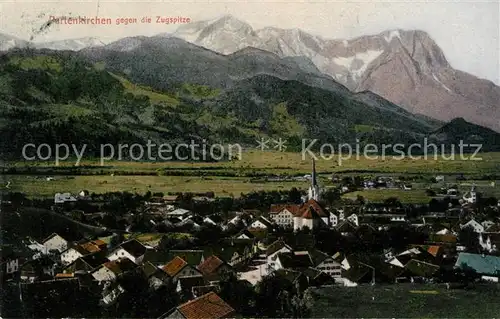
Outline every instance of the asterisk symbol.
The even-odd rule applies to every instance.
[[[268,144],[270,140],[265,138],[261,138],[259,142],[259,140],[256,140],[257,144],[257,148],[263,151],[269,148]]]
[[[286,150],[286,140],[282,140],[282,138],[277,139],[279,140],[274,140],[273,138],[273,143],[275,143],[276,144],[274,148],[279,149],[277,150],[281,152]]]

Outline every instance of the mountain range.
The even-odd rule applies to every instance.
[[[415,114],[420,114],[445,121],[458,117],[462,117],[474,123],[500,131],[500,87],[489,81],[455,69],[450,65],[441,49],[427,33],[419,30],[390,30],[374,35],[369,35],[351,39],[327,39],[309,34],[299,29],[283,29],[271,27],[255,30],[248,24],[230,15],[226,15],[216,19],[196,22],[181,26],[172,34],[160,34],[156,37],[176,37],[197,45],[225,55],[231,55],[245,49],[269,57],[270,53],[296,63],[304,70],[322,77],[326,76],[354,92],[371,91]],[[103,47],[108,42],[95,38],[85,38],[39,43],[32,43],[9,36],[0,35],[0,50],[5,50],[15,47],[47,48],[57,50],[72,50],[76,51],[87,48]],[[121,39],[113,44],[126,47],[132,40]],[[324,88],[329,85],[339,86],[322,81],[320,87]]]
[[[223,16],[222,18],[193,23],[179,27],[172,35],[224,54],[229,54],[248,46],[262,49],[282,57],[308,57],[319,70],[355,92],[369,90],[410,111],[433,117],[440,120],[447,121],[457,117],[462,117],[475,123],[500,131],[500,87],[491,82],[452,68],[441,49],[426,32],[415,30],[390,30],[374,35],[368,35],[349,40],[341,39],[325,39],[307,33],[299,29],[288,30],[271,27],[255,30],[250,25],[231,16]]]
[[[500,134],[459,117],[447,123],[399,105],[368,89],[352,88],[352,82],[342,82],[336,77],[324,72],[314,59],[303,55],[287,55],[254,46],[244,46],[231,53],[215,51],[183,39],[177,34],[161,34],[151,37],[129,37],[107,44],[95,39],[70,40],[37,47],[16,38],[0,37],[2,48],[10,50],[0,55],[0,133],[4,136],[1,151],[17,156],[23,144],[37,141],[74,144],[85,143],[96,152],[102,143],[145,143],[150,139],[157,143],[188,143],[192,140],[206,140],[210,143],[240,143],[252,147],[257,139],[267,137],[287,139],[291,148],[300,148],[302,138],[316,139],[329,143],[354,143],[357,139],[363,144],[407,144],[420,142],[425,138],[444,144],[457,143],[461,140],[485,144],[482,150],[496,150],[500,145]],[[194,30],[199,28],[222,37],[231,37],[218,33],[231,27],[238,32],[255,34],[246,24],[231,17],[189,25]],[[445,56],[433,51],[431,60],[445,63]],[[187,35],[186,27],[177,31]],[[349,74],[354,82],[360,80]],[[419,72],[428,72],[423,66]]]
[[[63,40],[46,42],[32,42],[24,40],[18,38],[13,36],[0,33],[0,51],[6,51],[13,48],[23,48],[30,47],[36,49],[70,50],[77,51],[85,48],[97,46],[103,46],[109,42],[95,37],[85,37],[74,39]]]
[[[181,26],[173,33],[160,34],[156,37],[176,37],[224,55],[235,55],[251,51],[265,59],[280,57],[287,58],[281,62],[293,63],[316,77],[314,85],[318,84],[320,88],[338,87],[337,82],[354,92],[370,91],[416,114],[420,114],[444,121],[448,121],[457,117],[462,117],[474,123],[500,131],[500,87],[489,81],[455,69],[450,65],[441,49],[427,33],[419,30],[390,30],[374,35],[368,35],[352,39],[327,39],[309,34],[299,29],[283,29],[271,27],[255,30],[248,24],[230,15],[226,15],[216,19],[196,22]],[[85,38],[39,43],[28,42],[6,35],[0,35],[0,51],[16,47],[46,48],[56,50],[79,50],[104,46],[110,41],[94,38]],[[113,47],[122,46],[125,51],[133,47],[134,40],[128,39],[117,40]]]

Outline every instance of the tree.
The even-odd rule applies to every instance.
[[[333,229],[325,229],[318,232],[315,236],[315,244],[316,248],[328,254],[332,255],[339,251],[343,246],[344,238],[337,230]]]
[[[400,207],[402,206],[400,200],[396,197],[390,197],[385,200],[384,199],[384,204],[388,206],[395,207]]]
[[[432,197],[436,196],[436,192],[434,190],[430,189],[426,189],[426,195],[430,197]]]
[[[498,203],[498,199],[494,197],[489,197],[482,200],[482,204],[485,206],[497,206]]]
[[[365,198],[361,195],[358,194],[356,198],[356,201],[355,202],[360,205],[364,205],[365,203]]]
[[[197,239],[197,240],[201,245],[205,245],[208,243],[216,243],[220,238],[221,240],[222,231],[220,227],[216,225],[210,224],[203,224],[198,231],[196,231],[195,235]]]
[[[112,249],[117,246],[121,244],[125,239],[123,234],[121,233],[116,233],[114,234],[113,234],[110,240],[109,244],[109,248]]]
[[[177,237],[176,234],[167,234],[163,236],[158,245],[158,249],[165,251],[168,251],[172,249],[186,249],[192,246],[192,242],[189,238],[181,237]]]
[[[302,193],[295,187],[293,187],[288,193],[288,201],[292,203],[296,203],[297,204],[301,202]]]
[[[458,237],[461,244],[465,246],[467,250],[472,252],[476,252],[476,253],[481,251],[481,248],[479,244],[479,234],[475,232],[471,225],[460,230]]]
[[[244,316],[250,316],[254,315],[255,311],[255,304],[256,294],[251,285],[249,285],[248,281],[242,281],[238,280],[237,276],[232,272],[227,272],[222,274],[219,282],[220,289],[219,296],[236,310],[236,312]]]
[[[338,189],[328,189],[322,194],[322,198],[324,202],[328,205],[332,205],[341,198],[340,193]]]
[[[474,268],[470,267],[467,263],[462,263],[459,268],[455,271],[456,280],[468,286],[471,282],[472,283],[481,277]]]
[[[286,298],[291,297],[290,294],[294,289],[292,283],[279,273],[275,273],[263,277],[256,287],[256,313],[257,317],[290,317],[291,314],[290,310],[282,307],[283,303],[286,302]],[[288,294],[284,294],[285,290]]]

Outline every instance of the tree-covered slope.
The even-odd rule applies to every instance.
[[[329,90],[306,84],[298,80],[285,80],[269,74],[258,74],[237,80],[224,87],[202,85],[196,82],[196,72],[186,77],[161,84],[161,78],[145,79],[137,69],[134,77],[109,66],[107,61],[91,61],[81,57],[81,53],[24,49],[0,55],[0,133],[2,137],[0,149],[3,156],[19,159],[24,145],[31,143],[38,145],[73,144],[80,149],[86,144],[85,156],[100,156],[100,146],[106,144],[118,145],[139,143],[145,147],[149,141],[154,144],[168,143],[174,147],[182,143],[188,144],[239,143],[243,146],[254,147],[258,138],[266,137],[287,139],[289,149],[300,149],[303,137],[330,143],[374,143],[379,144],[414,143],[436,131],[437,122],[413,114],[369,92],[354,94],[341,90]],[[456,140],[448,135],[446,142]]]

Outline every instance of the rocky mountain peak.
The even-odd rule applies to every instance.
[[[199,39],[200,40],[214,33],[216,34],[225,33],[232,33],[239,34],[242,36],[247,36],[252,34],[253,30],[251,26],[247,23],[242,21],[231,15],[225,15],[220,18],[208,21],[203,27],[200,34]]]
[[[223,54],[229,54],[249,46],[262,49],[284,57],[296,58],[300,56],[310,59],[317,69],[353,91],[371,91],[410,111],[444,120],[451,120],[453,115],[462,117],[477,124],[499,129],[498,115],[500,111],[497,101],[500,97],[500,88],[489,81],[482,80],[452,68],[440,47],[428,33],[422,30],[389,29],[377,34],[366,35],[351,39],[327,39],[309,34],[299,29],[282,29],[275,27],[266,27],[255,31],[248,25],[232,17],[223,17],[222,19],[196,25],[198,32],[204,35],[195,39],[187,37],[181,32],[178,37]]]

